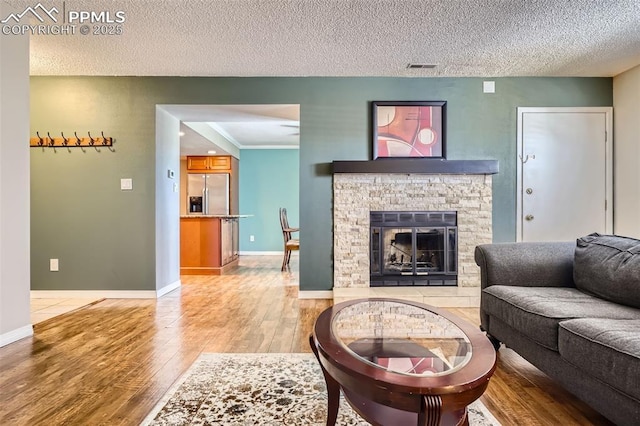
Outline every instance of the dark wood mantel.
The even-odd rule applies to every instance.
[[[415,158],[386,158],[368,161],[333,161],[333,174],[340,173],[367,173],[390,174],[496,174],[499,172],[499,165],[497,160],[455,160]]]

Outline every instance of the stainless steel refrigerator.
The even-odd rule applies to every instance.
[[[196,215],[229,215],[229,174],[219,173],[211,174],[193,173],[189,173],[187,181],[188,213]]]

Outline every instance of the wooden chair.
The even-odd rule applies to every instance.
[[[283,234],[284,244],[284,256],[281,271],[285,271],[289,267],[289,263],[292,251],[299,250],[299,239],[292,238],[292,233],[299,232],[299,228],[290,228],[288,221],[286,208],[280,208],[279,210],[280,222]]]

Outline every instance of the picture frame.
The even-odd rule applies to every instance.
[[[386,158],[446,158],[446,101],[372,101],[372,127],[373,159]]]

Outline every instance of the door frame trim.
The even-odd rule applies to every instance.
[[[605,129],[606,133],[605,152],[605,194],[607,206],[605,213],[605,233],[613,233],[613,209],[614,205],[613,192],[613,107],[517,107],[517,125],[516,170],[517,177],[516,190],[516,241],[520,243],[523,239],[522,204],[523,200],[522,167],[524,154],[523,149],[523,115],[526,113],[555,113],[605,113]]]

